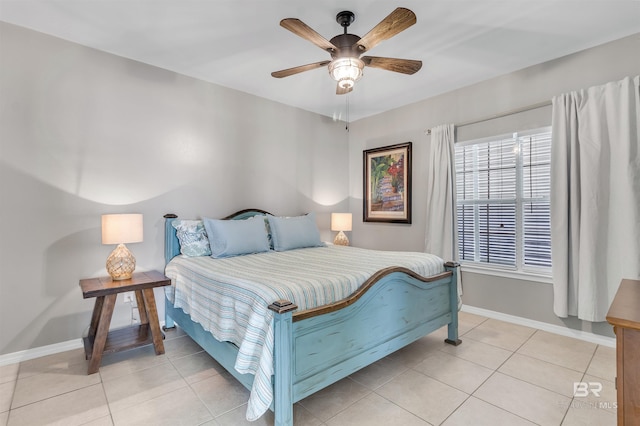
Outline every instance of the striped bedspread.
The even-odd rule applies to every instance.
[[[240,349],[234,369],[243,374],[249,373],[255,376],[247,411],[247,420],[255,420],[269,408],[273,398],[271,377],[273,373],[273,313],[267,306],[277,299],[287,299],[298,305],[298,311],[331,303],[346,298],[378,270],[392,266],[405,267],[423,276],[429,276],[444,272],[443,259],[426,253],[377,251],[349,247],[329,245],[325,247],[308,248],[279,252],[268,252],[222,259],[177,256],[166,265],[165,273],[172,281],[172,286],[166,288],[168,298],[177,308],[181,308],[218,340],[232,342]]]

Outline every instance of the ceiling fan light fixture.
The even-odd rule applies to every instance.
[[[328,67],[330,75],[338,84],[343,89],[351,89],[355,84],[363,75],[364,62],[358,58],[352,57],[343,57],[332,60]]]

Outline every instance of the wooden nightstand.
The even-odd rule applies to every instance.
[[[83,279],[79,282],[84,299],[96,297],[88,335],[83,339],[86,358],[89,362],[88,375],[98,372],[103,354],[121,351],[149,344],[153,344],[157,355],[164,354],[163,335],[160,329],[153,288],[170,285],[172,281],[161,273],[156,271],[134,273],[131,279],[118,281],[114,281],[109,277]],[[110,324],[116,300],[117,294],[131,291],[135,292],[140,318],[140,324],[109,331]]]

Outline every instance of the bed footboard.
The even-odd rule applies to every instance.
[[[457,345],[461,343],[458,336],[457,264],[447,263],[447,272],[437,276],[426,278],[404,271],[389,271],[348,300],[315,310],[290,313],[296,305],[287,305],[286,301],[270,307],[276,313],[274,358],[275,362],[274,395],[275,425],[291,425],[294,403],[383,358],[401,348],[448,324],[448,343]],[[279,313],[280,305],[293,307]]]

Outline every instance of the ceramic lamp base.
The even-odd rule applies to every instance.
[[[334,245],[338,245],[349,246],[349,240],[347,236],[345,235],[343,231],[340,231],[337,235],[334,240]]]
[[[135,269],[136,263],[135,257],[131,253],[124,244],[119,244],[111,253],[107,259],[106,266],[107,271],[114,281],[130,279]]]

